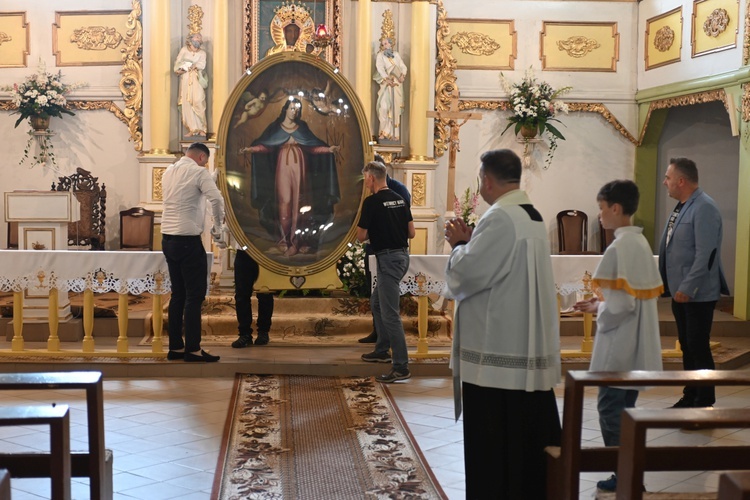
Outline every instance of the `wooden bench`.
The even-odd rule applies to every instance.
[[[71,465],[69,419],[69,409],[67,405],[47,405],[45,406],[30,406],[4,407],[0,408],[0,426],[50,425],[50,453],[41,455],[45,457],[49,464],[49,475],[43,477],[51,477],[51,499],[56,500],[71,500]],[[6,466],[11,476],[15,476],[15,471],[18,465],[11,460]],[[15,454],[8,454],[10,458]]]
[[[721,475],[719,481],[718,500],[750,500],[750,472],[728,472]]]
[[[643,496],[643,483],[644,471],[687,470],[693,471],[714,470],[750,469],[750,446],[715,446],[699,447],[691,446],[669,447],[646,447],[646,437],[648,429],[657,428],[687,428],[693,430],[709,428],[750,428],[750,410],[746,409],[662,409],[658,410],[646,409],[626,409],[622,415],[621,428],[621,442],[619,448],[617,474],[618,478],[616,496],[617,500],[641,500]]]
[[[10,475],[7,469],[0,469],[0,500],[11,500],[11,494]]]
[[[654,371],[608,372],[568,371],[565,380],[561,447],[547,447],[547,457],[548,499],[578,500],[579,494],[581,472],[611,472],[617,469],[617,447],[601,447],[581,448],[581,443],[584,391],[586,387],[616,386],[622,387],[667,386],[683,386],[687,384],[698,386],[750,386],[750,371],[699,370],[695,371]],[[650,458],[650,451],[647,458],[647,470],[655,470],[648,467]],[[669,448],[660,448],[662,453],[669,453]],[[737,467],[726,467],[731,470]]]
[[[89,452],[71,452],[71,476],[76,477],[88,477],[90,481],[90,499],[95,500],[109,500],[113,496],[112,473],[112,455],[110,450],[105,450],[104,435],[103,386],[102,372],[86,371],[77,372],[57,372],[35,373],[0,374],[0,390],[85,390],[86,396]],[[49,457],[35,453],[9,455],[0,453],[0,467],[14,470],[13,477],[49,477],[50,471]]]

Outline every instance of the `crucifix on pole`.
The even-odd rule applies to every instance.
[[[426,115],[428,118],[443,119],[447,119],[450,128],[449,145],[449,155],[447,197],[448,206],[451,206],[452,198],[455,197],[455,180],[456,154],[460,149],[459,133],[462,126],[469,120],[482,120],[482,114],[478,113],[464,112],[460,111],[458,106],[459,100],[458,89],[454,87],[450,104],[450,109],[446,111],[427,111]]]

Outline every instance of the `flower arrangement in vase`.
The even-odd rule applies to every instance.
[[[349,248],[345,254],[338,260],[336,267],[338,275],[346,291],[351,295],[357,297],[365,297],[368,295],[366,274],[364,265],[366,256],[363,244],[358,242],[349,243]]]
[[[39,154],[32,157],[34,164],[44,164],[49,159],[54,166],[55,160],[52,145],[48,138],[51,134],[49,130],[50,117],[62,117],[63,114],[74,115],[67,107],[67,100],[65,96],[72,90],[83,86],[83,84],[63,84],[61,80],[62,76],[61,72],[54,74],[48,73],[44,62],[40,61],[37,72],[27,77],[22,83],[2,88],[11,93],[11,100],[17,108],[14,112],[20,115],[15,124],[15,128],[27,118],[32,128],[29,132],[30,137],[24,152],[24,156],[18,164],[22,164],[28,159],[35,137],[39,145]]]
[[[557,145],[557,140],[565,140],[564,136],[551,122],[561,122],[556,116],[558,112],[568,113],[568,105],[556,98],[569,92],[573,88],[568,86],[555,90],[547,82],[537,82],[530,67],[526,72],[521,82],[511,84],[501,72],[500,77],[504,90],[508,93],[512,114],[508,119],[508,124],[502,133],[514,126],[514,131],[516,135],[520,134],[526,140],[548,133],[550,137],[550,147],[544,167],[548,168]]]
[[[478,190],[472,190],[471,188],[467,188],[460,199],[454,195],[454,212],[455,216],[462,219],[468,226],[474,228],[479,219],[479,216],[476,211],[479,199],[479,194]]]

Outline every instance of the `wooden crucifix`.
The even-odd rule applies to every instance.
[[[459,110],[459,98],[458,89],[454,87],[449,111],[427,111],[426,115],[428,118],[443,119],[447,119],[450,128],[449,145],[449,163],[447,193],[446,201],[450,207],[455,196],[455,180],[456,154],[460,149],[459,133],[462,126],[469,120],[482,120],[482,113],[477,113],[463,112]]]

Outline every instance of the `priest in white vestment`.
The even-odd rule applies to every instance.
[[[481,157],[480,194],[491,207],[480,219],[473,230],[457,217],[446,224],[446,239],[453,249],[447,265],[446,278],[450,293],[457,300],[451,366],[453,370],[457,419],[463,403],[466,499],[502,498],[507,499],[546,499],[546,464],[544,448],[560,444],[561,428],[553,387],[560,381],[560,356],[558,314],[547,229],[540,215],[524,192],[519,189],[522,168],[520,158],[509,149],[485,152]]]
[[[577,303],[574,308],[580,311],[597,313],[597,328],[590,366],[591,371],[621,372],[635,370],[662,370],[661,349],[657,301],[663,290],[662,280],[650,247],[640,227],[631,226],[631,217],[638,208],[639,192],[635,183],[629,180],[615,180],[603,186],[597,196],[600,212],[599,216],[603,228],[614,230],[615,240],[607,248],[593,276],[593,283],[599,287],[603,300],[597,297]],[[640,388],[600,387],[598,397],[599,422],[605,446],[619,446],[621,415],[624,409],[634,407]],[[616,474],[605,480],[598,481],[597,488],[604,491],[616,491]]]

